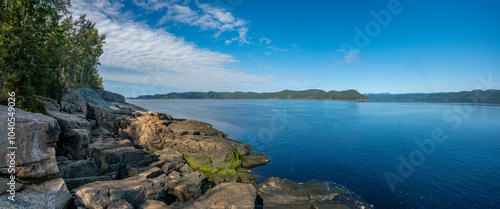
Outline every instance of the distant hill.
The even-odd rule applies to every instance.
[[[475,102],[484,103],[500,103],[500,90],[475,90],[471,91],[454,92],[442,93],[422,93],[400,94],[366,94],[370,101],[379,102],[462,102],[471,103]]]
[[[148,95],[139,96],[131,99],[270,99],[293,100],[327,100],[350,101],[357,101],[364,102],[369,101],[369,98],[355,90],[337,91],[330,91],[326,92],[322,90],[314,89],[298,91],[287,90],[276,92],[265,93],[243,92],[238,91],[236,92],[195,92],[175,93]]]

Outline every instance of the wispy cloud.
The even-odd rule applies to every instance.
[[[261,43],[266,43],[264,44],[269,45],[271,42],[271,40],[267,38],[260,38],[259,41]]]
[[[98,0],[92,1],[77,0],[72,2],[72,10],[75,17],[85,13],[89,19],[96,23],[99,32],[108,35],[104,47],[104,53],[101,57],[101,74],[105,80],[117,81],[136,84],[171,87],[180,89],[233,90],[248,87],[257,87],[274,82],[275,78],[269,75],[256,75],[240,70],[234,66],[239,61],[229,55],[200,48],[193,44],[162,29],[155,29],[142,22],[135,22],[131,19],[120,18],[123,13],[121,4]],[[230,17],[218,17],[230,22]],[[187,8],[185,18],[190,18]]]
[[[268,46],[265,48],[270,49],[277,51],[284,52],[288,52],[288,49],[283,49],[279,47],[273,46]]]
[[[169,22],[180,23],[200,28],[200,30],[209,30],[214,31],[214,37],[218,38],[223,32],[236,32],[239,34],[235,37],[227,40],[224,42],[228,44],[238,40],[240,44],[248,44],[247,35],[249,28],[249,21],[239,18],[234,17],[232,13],[221,7],[217,7],[210,4],[201,3],[197,0],[193,3],[187,0],[182,1],[180,0],[134,0],[134,4],[149,11],[166,11],[162,18],[158,21],[157,25],[162,25]]]
[[[259,70],[262,71],[272,71],[274,70],[265,65],[258,65]]]
[[[336,51],[344,54],[344,56],[342,59],[342,60],[335,62],[337,63],[332,64],[332,67],[339,65],[343,63],[350,63],[355,62],[360,60],[359,53],[359,51],[353,50],[349,51],[345,51],[340,49],[336,50]]]

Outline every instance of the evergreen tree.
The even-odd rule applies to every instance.
[[[63,93],[64,87],[73,84],[78,87],[102,88],[102,80],[99,76],[97,68],[99,64],[99,58],[103,52],[102,47],[106,35],[99,35],[95,25],[83,16],[74,22],[67,9],[70,5],[69,1],[65,0],[2,0],[0,10],[0,102],[5,105],[8,92],[16,92],[17,106],[28,111],[43,112],[43,106],[36,100],[35,95],[59,99]]]

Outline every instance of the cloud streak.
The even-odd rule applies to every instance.
[[[247,33],[249,29],[249,21],[239,18],[234,17],[232,13],[223,8],[201,3],[197,0],[195,1],[193,6],[189,1],[169,0],[164,1],[152,0],[146,1],[136,0],[133,2],[138,6],[150,11],[160,11],[167,8],[166,14],[158,21],[157,25],[162,25],[171,22],[180,23],[200,28],[202,30],[215,30],[214,37],[218,37],[225,32],[237,32],[238,36],[225,41],[227,45],[238,40],[240,44],[247,44],[251,43],[247,39]]]
[[[200,48],[193,44],[162,29],[154,29],[144,23],[136,22],[129,18],[124,18],[121,4],[108,1],[73,1],[71,10],[75,16],[86,14],[91,21],[95,22],[99,32],[108,35],[104,47],[104,53],[101,57],[101,75],[106,80],[124,82],[132,84],[150,85],[193,90],[233,90],[257,87],[274,82],[275,78],[269,75],[255,75],[235,68],[239,61],[229,55]],[[219,20],[231,21],[231,17],[220,13]]]
[[[350,63],[355,62],[360,60],[359,55],[359,51],[354,50],[350,51],[346,51],[338,49],[337,52],[341,52],[344,53],[344,56],[342,60],[335,62],[337,63],[332,64],[332,67],[334,67],[343,63]]]

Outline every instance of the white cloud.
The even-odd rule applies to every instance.
[[[359,55],[359,51],[354,50],[348,51],[346,51],[339,49],[335,51],[339,52],[344,53],[344,56],[342,60],[335,62],[337,63],[332,64],[332,66],[336,66],[343,63],[350,63],[355,62],[360,60]]]
[[[268,45],[271,43],[271,40],[267,38],[260,38],[259,41],[260,43],[264,43]]]
[[[187,1],[172,0],[168,0],[160,2],[156,0],[143,1],[135,0],[136,4],[137,5],[146,9],[157,10],[156,8],[166,8],[167,10],[165,15],[158,21],[157,25],[162,25],[168,22],[183,23],[192,26],[198,27],[202,30],[215,30],[214,37],[218,37],[225,32],[238,32],[238,36],[226,41],[226,45],[237,40],[242,44],[249,43],[247,40],[248,25],[249,21],[239,18],[234,17],[232,13],[223,8],[201,3],[199,1],[195,1],[194,6]]]
[[[262,71],[272,71],[274,70],[265,65],[258,65],[259,70]]]
[[[284,52],[288,52],[288,50],[287,49],[283,49],[275,46],[268,46],[265,48],[271,49],[277,51]]]
[[[107,36],[103,54],[100,60],[102,67],[101,74],[105,80],[125,82],[133,84],[138,84],[169,87],[181,89],[204,90],[234,90],[247,87],[248,88],[258,87],[275,82],[275,77],[268,75],[256,75],[231,67],[239,62],[229,55],[200,48],[193,44],[162,29],[154,29],[144,23],[135,22],[130,19],[119,18],[123,13],[121,4],[99,1],[81,1],[77,0],[72,2],[73,7],[71,9],[76,17],[82,14],[87,14],[87,18],[96,23],[96,27],[100,33]],[[189,11],[185,9],[185,18],[189,18]]]
[[[291,43],[290,45],[294,48],[297,48],[299,46],[295,43]]]
[[[270,52],[264,52],[264,54],[269,56],[273,53]]]

